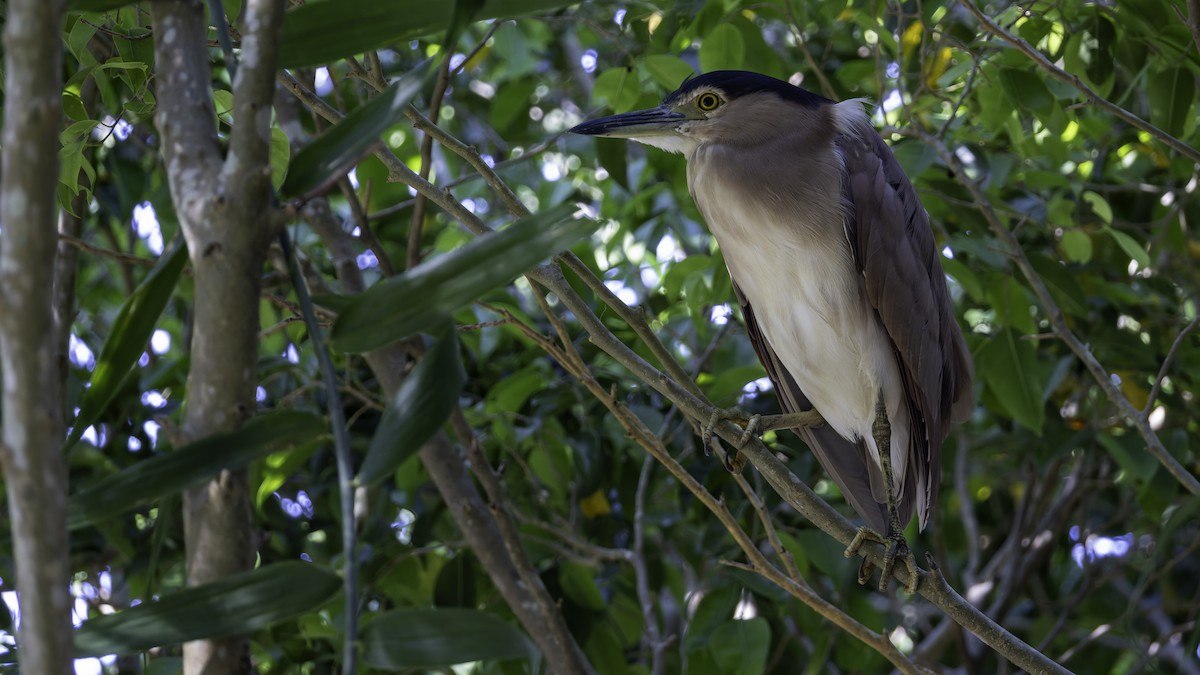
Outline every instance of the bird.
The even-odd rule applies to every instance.
[[[852,558],[868,539],[885,546],[879,589],[886,592],[897,558],[909,568],[908,593],[916,592],[918,580],[914,557],[902,533],[916,512],[923,532],[938,500],[942,445],[954,425],[966,420],[973,408],[971,359],[955,311],[928,216],[912,184],[885,141],[873,127],[863,98],[836,102],[779,79],[758,73],[728,70],[690,76],[657,107],[592,119],[570,129],[575,134],[631,140],[685,156],[688,190],[722,252],[750,340],[775,389],[786,416],[816,412],[824,423],[792,426],[864,521],[845,555]],[[865,585],[873,568],[864,558],[858,580]]]

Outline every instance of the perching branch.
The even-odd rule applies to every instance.
[[[55,260],[57,243],[56,200],[62,80],[61,25],[64,7],[62,1],[14,0],[8,4],[4,33],[5,100],[0,181],[0,222],[4,223],[0,248],[0,288],[4,288],[0,316],[0,370],[3,376],[0,451],[8,502],[20,619],[17,635],[22,672],[60,674],[71,672],[73,647],[69,585],[71,570],[66,521],[67,471],[59,447],[63,438],[62,402],[58,363],[65,355],[56,351],[54,306]]]

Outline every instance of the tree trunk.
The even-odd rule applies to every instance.
[[[57,184],[62,77],[60,24],[63,3],[40,0],[14,0],[9,3],[4,35],[5,71],[5,105],[0,206],[3,237],[0,244],[0,280],[4,305],[0,315],[0,367],[3,373],[2,459],[7,490],[21,619],[17,635],[22,671],[37,674],[71,673],[73,650],[69,587],[71,575],[65,513],[66,473],[61,447],[64,438],[56,340],[53,301],[57,233],[55,192]]]

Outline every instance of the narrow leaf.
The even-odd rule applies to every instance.
[[[403,116],[406,106],[420,90],[427,76],[433,72],[426,61],[405,75],[377,97],[349,114],[339,122],[297,153],[289,165],[287,175],[280,192],[287,198],[300,197],[321,186],[350,169],[382,134]],[[317,5],[340,3],[313,3]]]
[[[409,39],[442,31],[450,25],[455,3],[442,0],[406,0],[401,10],[396,4],[374,0],[338,0],[334,2],[310,2],[291,9],[285,15],[280,52],[280,66],[288,69],[324,64]],[[519,16],[573,4],[574,0],[491,0],[484,5],[475,18],[481,20]],[[105,0],[85,0],[89,2],[101,2]]]
[[[990,391],[994,394],[1008,416],[1036,433],[1041,434],[1044,418],[1042,388],[1037,380],[1038,367],[1035,349],[1028,341],[1019,339],[1013,330],[1005,329],[987,341],[979,350],[976,361],[980,371]]]
[[[420,361],[402,383],[375,433],[357,478],[358,484],[371,484],[391,474],[438,430],[450,414],[461,392],[466,378],[460,356],[457,334],[448,323],[446,329],[439,334],[432,348]]]
[[[569,218],[576,206],[567,203],[529,216],[496,233],[481,237],[456,250],[429,260],[404,274],[384,281],[357,296],[340,315],[332,331],[333,346],[343,352],[365,352],[438,324],[439,320],[491,290],[506,284],[516,276],[552,254],[567,247],[585,237],[597,226],[594,220]]]
[[[1112,228],[1106,228],[1106,232],[1111,236],[1122,250],[1132,259],[1138,263],[1139,268],[1144,269],[1148,268],[1151,262],[1148,252],[1136,239],[1122,231]]]
[[[337,575],[319,566],[297,561],[288,561],[265,566],[252,571],[227,577],[215,582],[179,591],[154,602],[147,602],[120,612],[90,619],[75,631],[75,657],[89,657],[136,652],[197,639],[218,637],[251,632],[311,612],[328,602],[339,590],[342,582]]]
[[[157,457],[137,463],[118,473],[92,484],[68,500],[68,528],[74,529],[105,520],[128,510],[143,506],[210,479],[223,469],[241,467],[262,456],[308,441],[325,431],[323,420],[310,414],[293,411],[280,411],[253,418],[237,431],[213,435]]]
[[[387,612],[364,627],[362,637],[364,662],[374,667],[391,670],[411,668],[439,668],[467,662],[533,658],[537,653],[526,636],[513,626],[491,615],[476,610],[447,608],[443,609],[404,609]]]
[[[188,257],[186,248],[181,238],[173,248],[164,254],[156,266],[120,308],[98,358],[87,388],[84,393],[65,448],[69,448],[78,442],[85,430],[99,418],[111,403],[122,383],[143,353],[161,314],[174,290]]]

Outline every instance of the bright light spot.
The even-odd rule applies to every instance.
[[[403,130],[397,129],[390,133],[388,137],[388,142],[389,146],[396,148],[400,147],[406,140],[407,136]]]
[[[976,157],[971,151],[964,146],[959,145],[955,152],[957,156],[965,165],[973,167],[976,163]]]
[[[1154,409],[1148,417],[1148,421],[1153,431],[1158,431],[1163,427],[1166,417],[1166,409],[1160,405]]]
[[[333,88],[333,84],[326,67],[320,67],[316,69],[314,80],[314,89],[318,96],[325,96],[331,93]]]
[[[942,254],[945,258],[950,259],[954,259],[954,253],[952,249],[948,246],[944,246],[942,250]]]
[[[68,348],[70,355],[70,359],[73,365],[90,370],[94,369],[95,365],[95,361],[94,354],[86,344],[73,333],[69,337],[69,343]]]
[[[534,106],[529,109],[529,116],[532,121],[536,122],[541,121],[544,116],[544,111],[539,106]]]
[[[640,276],[643,286],[650,288],[654,288],[658,284],[660,277],[656,268],[649,266],[645,266],[640,269]]]
[[[450,62],[450,66],[451,70],[456,70],[464,63],[466,59],[466,55],[460,53],[456,53],[451,56]]]
[[[143,352],[138,361],[138,367],[144,367],[148,366],[150,362],[150,358],[149,353]]]
[[[743,393],[748,396],[752,397],[760,393],[773,390],[773,384],[768,377],[762,377],[747,383],[743,388]]]
[[[597,54],[596,50],[588,49],[584,53],[580,58],[580,64],[584,71],[588,73],[592,73],[595,71],[597,64]]]
[[[604,281],[604,285],[612,292],[623,302],[628,305],[632,305],[636,304],[638,299],[636,293],[621,282],[616,280]]]
[[[302,490],[297,493],[296,499],[287,498],[278,492],[273,493],[279,499],[281,507],[288,516],[292,518],[301,518],[299,517],[311,518],[314,514],[313,504],[311,498]]]
[[[1089,534],[1084,542],[1073,544],[1071,552],[1071,556],[1079,568],[1083,566],[1084,561],[1093,562],[1100,558],[1111,557],[1123,557],[1129,554],[1134,544],[1134,534],[1130,532],[1116,537],[1110,537],[1093,534]],[[1078,532],[1072,527],[1072,539],[1077,539]]]
[[[257,402],[261,403],[267,401],[267,392],[263,386],[257,386],[255,396]]]
[[[496,89],[492,84],[478,80],[471,80],[468,85],[468,87],[472,92],[481,97],[487,99],[492,99],[496,93]]]
[[[900,68],[899,64],[895,62],[890,62],[887,66],[885,71],[886,77],[893,80],[898,78],[900,74]]]
[[[563,176],[562,166],[557,162],[552,161],[548,156],[542,161],[541,171],[544,179],[549,182],[558,182]]]
[[[158,434],[160,426],[157,422],[151,421],[146,421],[143,425],[143,430],[151,442],[152,447],[156,446]]]
[[[897,626],[889,635],[889,639],[892,644],[903,653],[910,653],[915,646],[912,639],[903,627]]]
[[[150,390],[143,393],[141,397],[141,403],[146,406],[158,409],[162,408],[166,406],[167,400],[160,391]]]
[[[82,434],[81,440],[97,447],[100,445],[100,437],[95,426],[88,426]]]
[[[679,246],[675,238],[671,234],[666,234],[660,240],[656,248],[655,253],[658,260],[663,261],[669,260],[677,262],[683,260],[686,256]]]
[[[715,325],[722,326],[727,324],[732,316],[732,308],[727,304],[720,304],[712,307],[710,313],[710,322]]]
[[[157,355],[165,354],[170,349],[171,343],[171,337],[168,331],[160,329],[156,329],[153,334],[150,343],[152,351]]]
[[[148,202],[143,202],[133,208],[133,223],[138,236],[146,240],[146,244],[149,250],[156,255],[161,255],[163,251],[163,238],[161,228],[152,205]]]
[[[1117,373],[1110,373],[1110,381],[1115,385],[1120,386],[1122,381],[1120,377]]]
[[[289,343],[289,344],[283,355],[291,364],[299,364],[299,354],[294,344]]]
[[[391,527],[395,532],[395,536],[399,542],[406,545],[410,543],[412,534],[412,527],[416,519],[415,513],[407,509],[400,509],[396,519],[391,523]]]
[[[127,443],[127,449],[131,452],[139,452],[142,448],[142,444],[140,440],[136,437],[130,436]]]
[[[356,171],[356,167],[350,170],[347,177],[350,182],[353,189],[357,190],[359,187],[359,182],[357,178]]]
[[[757,608],[750,597],[742,597],[736,605],[733,617],[734,620],[748,620],[757,617]]]
[[[1167,191],[1162,196],[1160,199],[1160,204],[1165,207],[1169,207],[1173,204],[1175,200],[1175,196],[1173,192]]]
[[[378,267],[379,263],[377,257],[373,251],[368,250],[356,256],[356,264],[360,270]]]
[[[900,107],[903,102],[899,90],[892,90],[888,92],[881,105],[882,110],[886,113],[888,113]]]
[[[618,9],[614,14],[613,18],[613,22],[618,25],[621,25],[626,15],[626,9]]]

